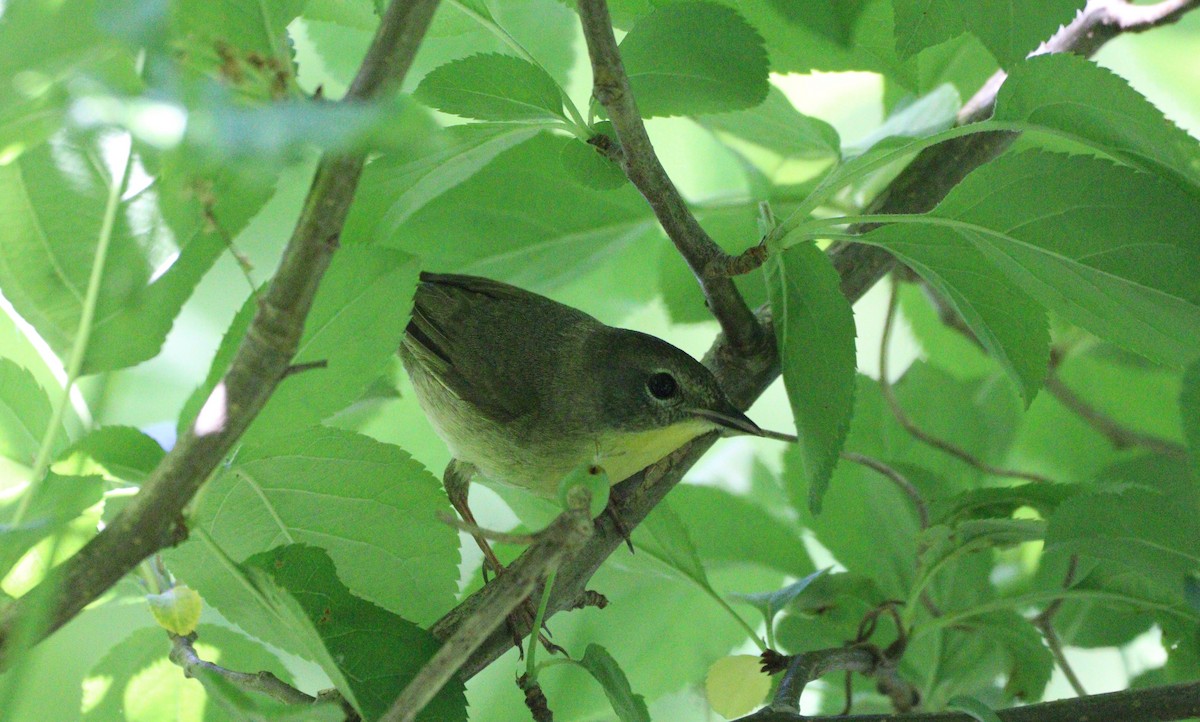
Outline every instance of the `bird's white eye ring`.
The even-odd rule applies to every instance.
[[[679,392],[679,386],[674,376],[662,370],[651,375],[646,382],[646,387],[651,396],[656,399],[662,401],[666,401],[677,397]]]

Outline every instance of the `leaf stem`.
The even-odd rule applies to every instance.
[[[11,524],[15,526],[22,522],[36,493],[44,479],[51,463],[51,457],[72,391],[81,371],[91,333],[117,212],[123,192],[128,183],[133,162],[133,146],[131,136],[123,168],[118,179],[110,184],[95,253],[79,321],[66,369],[66,376],[61,394],[55,403],[49,423],[42,437],[30,476],[29,484],[19,500]]]
[[[526,662],[526,677],[531,682],[536,682],[538,670],[536,662],[538,645],[536,637],[540,633],[557,573],[557,568],[552,568],[544,583],[540,600],[532,628],[531,637]]]

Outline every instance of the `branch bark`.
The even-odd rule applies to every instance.
[[[616,515],[603,515],[595,521],[594,537],[580,553],[560,567],[546,615],[573,608],[585,593],[587,582],[606,559],[624,543],[624,535],[643,520],[718,437],[712,433],[692,441],[653,466],[614,487],[611,502]],[[974,134],[924,150],[870,205],[868,213],[916,213],[930,210],[971,171],[1005,151],[1017,137],[1015,133]],[[723,329],[704,359],[734,403],[744,410],[781,374],[768,308],[762,308],[755,313],[765,332],[764,345],[753,352],[742,352]],[[1043,52],[1075,52],[1089,56],[1110,39],[1125,31],[1114,23],[1121,10],[1133,6],[1118,0],[1093,1],[1079,16],[1044,45]],[[895,259],[878,247],[841,243],[830,248],[829,254],[842,279],[842,291],[852,303],[857,301],[895,265]],[[511,639],[504,633],[493,633],[459,671],[464,678],[472,677],[511,647]],[[990,114],[1003,77],[1002,73],[980,89],[960,114],[961,123],[977,121]],[[478,592],[442,618],[430,629],[437,637],[447,639],[478,604]],[[1137,31],[1177,20],[1182,14],[1200,4],[1200,0],[1191,0],[1178,8],[1173,0],[1146,8],[1158,8],[1158,22],[1138,24]],[[581,16],[587,8],[592,13],[599,0],[580,0]],[[626,155],[641,152],[636,142],[623,148]],[[619,516],[626,530],[617,529],[611,520]],[[601,68],[609,68],[610,61],[601,58]],[[599,23],[598,17],[591,16],[585,23]],[[968,720],[960,714],[946,719]]]
[[[259,302],[259,308],[229,368],[205,404],[196,421],[181,436],[122,513],[83,548],[53,571],[34,589],[0,611],[0,666],[11,663],[17,646],[32,645],[67,622],[148,556],[181,540],[187,534],[182,523],[182,510],[240,437],[287,374],[320,281],[338,245],[338,240],[362,170],[366,153],[322,157],[300,217],[281,258],[279,268]],[[353,103],[376,97],[399,84],[408,69],[439,0],[393,0],[384,14],[377,33],[343,102]]]
[[[742,269],[744,258],[726,254],[701,226],[659,162],[639,112],[618,50],[608,9],[605,0],[579,0],[578,8],[593,70],[593,95],[605,108],[616,131],[621,148],[618,158],[626,175],[650,205],[663,228],[683,257],[700,283],[709,308],[720,324],[731,346],[742,353],[754,353],[767,347],[766,332],[733,284],[731,273]],[[761,254],[765,247],[755,246],[748,253],[750,257]]]
[[[995,713],[1004,722],[1085,722],[1089,720],[1119,720],[1123,722],[1164,722],[1187,719],[1200,715],[1200,681],[1180,684],[1102,694],[999,710]],[[849,716],[805,716],[792,712],[762,710],[735,722],[973,722],[976,718],[964,713],[951,712],[853,715]]]

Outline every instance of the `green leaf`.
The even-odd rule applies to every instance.
[[[165,719],[194,719],[212,722],[247,718],[227,713],[207,700],[202,682],[187,678],[182,669],[168,660],[171,643],[166,633],[158,627],[148,627],[135,632],[116,645],[93,666],[84,684],[82,719],[86,722],[110,722],[118,719],[133,722],[159,722]],[[227,668],[250,673],[268,671],[287,683],[294,683],[293,677],[279,659],[260,644],[228,628],[201,624],[195,646],[199,658]]]
[[[1183,431],[1190,451],[1194,476],[1200,480],[1200,359],[1198,359],[1184,372],[1182,388],[1179,400]]]
[[[671,506],[686,525],[700,557],[706,564],[738,564],[755,563],[795,577],[805,577],[814,570],[813,562],[803,550],[804,544],[797,524],[775,517],[762,507],[743,497],[714,486],[681,484],[671,491]]]
[[[1031,58],[1013,67],[998,94],[994,119],[998,121],[1025,121],[1087,144],[1137,168],[1165,177],[1194,195],[1200,192],[1200,142],[1164,117],[1163,113],[1118,75],[1085,59],[1069,54],[1047,54]]]
[[[1046,539],[1046,548],[1119,563],[1180,594],[1184,576],[1200,569],[1200,496],[1184,464],[1159,457],[1144,457],[1111,466],[1102,473],[1101,479],[1128,484],[1115,491],[1103,491],[1079,495],[1063,503],[1051,519]]]
[[[705,114],[750,108],[763,101],[768,91],[768,65],[762,39],[754,28],[733,9],[711,2],[688,2],[663,5],[637,23],[620,43],[620,51],[639,110],[644,117]]]
[[[357,194],[343,233],[343,242],[348,245],[379,240],[396,233],[398,227],[416,212],[443,194],[471,178],[502,152],[529,139],[538,132],[535,128],[519,125],[497,124],[465,124],[448,128],[439,133],[439,142],[423,149],[413,149],[403,152],[386,153],[372,160],[365,168],[360,186],[371,191]]]
[[[202,601],[197,593],[186,585],[179,584],[161,593],[146,595],[146,600],[153,616],[161,628],[178,635],[188,635],[194,631],[201,615]]]
[[[807,0],[803,2],[796,2],[792,0],[769,0],[770,5],[781,15],[791,23],[800,24],[842,46],[850,46],[854,33],[854,29],[865,4],[864,0]]]
[[[30,372],[9,359],[0,357],[0,455],[31,468],[43,438],[50,426],[51,408],[45,392]],[[66,442],[60,428],[56,432],[58,449]]]
[[[978,722],[1003,722],[992,708],[976,698],[964,695],[960,695],[951,698],[948,703],[948,709],[965,713]]]
[[[433,622],[452,604],[457,587],[458,533],[437,518],[450,510],[438,480],[400,449],[351,432],[326,428],[316,428],[242,447],[233,464],[208,483],[196,501],[190,525],[203,530],[235,561],[284,543],[321,544],[337,565],[351,591],[421,624]],[[274,630],[257,615],[255,606],[203,542],[193,540],[168,553],[170,568],[228,618],[256,636],[274,641]]]
[[[628,679],[614,658],[600,644],[589,644],[585,650],[584,655],[576,664],[588,671],[596,681],[600,683],[620,722],[650,722],[650,716],[643,696],[633,693]]]
[[[165,455],[163,448],[152,438],[135,428],[123,426],[105,426],[90,431],[58,456],[66,462],[76,456],[89,460],[115,478],[128,482],[141,482],[157,465]]]
[[[802,244],[769,259],[767,269],[767,282],[784,379],[799,438],[793,457],[801,465],[798,471],[807,482],[809,507],[817,513],[845,440],[854,406],[856,364],[854,319],[849,303],[840,290],[840,279],[826,255],[813,244]]]
[[[690,537],[686,526],[668,503],[662,502],[655,509],[635,531],[633,537],[637,547],[654,557],[660,560],[706,589],[711,589],[703,564]]]
[[[573,140],[543,133],[499,155],[478,173],[430,202],[397,227],[385,242],[421,257],[425,268],[474,274],[505,281],[540,292],[583,274],[599,261],[650,232],[658,232],[658,226],[644,200],[632,186],[604,192],[584,188],[572,181],[559,160],[563,145]]]
[[[126,193],[118,206],[82,372],[87,373],[116,369],[148,359],[156,355],[184,301],[227,244],[212,222],[220,223],[222,233],[235,234],[266,197],[262,192],[250,190],[222,175],[203,182],[182,169],[168,168],[157,181],[135,193]],[[0,287],[13,305],[62,358],[66,358],[77,333],[106,205],[113,184],[120,183],[123,159],[117,151],[118,165],[114,169],[97,145],[60,138],[53,143],[36,148],[0,170],[0,212],[8,221],[9,234],[0,249]],[[207,194],[217,201],[206,213],[197,197],[196,185],[208,185]],[[135,153],[129,162],[142,163],[145,159]]]
[[[974,617],[968,624],[971,632],[976,632],[996,644],[1003,650],[1009,661],[1005,691],[1008,696],[1027,702],[1035,702],[1041,699],[1054,669],[1054,658],[1043,642],[1042,636],[1030,622],[1015,611],[1007,610]]]
[[[860,156],[877,145],[885,151],[903,144],[905,138],[922,138],[945,130],[953,126],[962,102],[957,90],[953,85],[943,84],[918,97],[901,103],[891,110],[884,122],[867,136],[845,151],[848,157]]]
[[[1059,28],[1072,20],[1076,12],[1084,6],[1086,0],[968,0],[959,5],[961,17],[972,33],[977,36],[999,61],[1002,67],[1007,68],[1020,62],[1042,42],[1049,39]]]
[[[710,115],[703,115],[696,119],[701,125],[719,135],[728,135],[767,149],[781,157],[811,160],[825,160],[838,157],[840,150],[840,141],[836,130],[823,120],[800,113],[779,89],[772,86],[763,102],[753,108]]]
[[[366,719],[378,719],[441,645],[431,634],[403,618],[351,594],[339,578],[333,562],[323,549],[299,544],[292,544],[249,557],[241,568],[266,609],[296,639],[309,658],[317,661],[339,690]],[[466,703],[462,681],[451,679],[416,719],[426,722],[466,722]]]
[[[274,99],[294,89],[292,46],[286,27],[303,11],[306,0],[283,0],[264,5],[254,0],[181,0],[171,5],[171,27],[172,43],[186,66],[207,75],[219,78],[232,86],[260,97]]]
[[[233,682],[205,667],[194,671],[195,679],[203,685],[210,700],[225,711],[231,718],[251,722],[340,722],[346,719],[346,714],[338,701],[330,700],[309,704],[291,704],[277,701],[264,695],[244,691]]]
[[[426,75],[414,93],[416,99],[443,112],[486,121],[518,121],[529,122],[566,120],[562,105],[562,92],[556,81],[538,66],[526,60],[508,55],[495,53],[474,55],[442,65]]]
[[[768,629],[772,626],[777,615],[792,602],[798,598],[813,582],[829,571],[829,567],[816,571],[781,589],[772,592],[748,594],[735,594],[730,597],[744,602],[758,609],[762,613]]]
[[[913,229],[897,224],[882,227],[868,234],[871,241],[885,247],[926,280],[968,326],[987,351],[1018,384],[1027,406],[1031,403],[1042,385],[1050,360],[1050,340],[1049,325],[1045,309],[1013,282],[986,271],[991,264],[985,254],[951,232],[915,233]]]
[[[959,8],[963,4],[957,0],[892,0],[895,16],[895,29],[896,51],[900,58],[907,59],[927,49],[959,35],[966,30]]]
[[[38,486],[20,525],[15,527],[11,521],[20,497],[11,497],[0,509],[0,575],[7,574],[24,554],[37,543],[57,532],[89,508],[101,501],[103,484],[99,476],[65,476],[50,471]]]
[[[564,168],[573,180],[588,188],[599,190],[610,190],[623,187],[627,182],[627,177],[619,165],[606,157],[602,153],[595,145],[575,139],[563,145],[560,158]],[[615,136],[610,123],[605,122],[598,125],[606,126],[605,130],[595,129],[600,141],[612,143]]]
[[[339,251],[322,281],[292,363],[297,364],[324,362],[325,366],[308,370],[284,380],[242,438],[251,439],[290,432],[312,426],[360,399],[369,386],[385,372],[403,336],[418,275],[417,261],[408,256],[390,249],[374,247],[352,247]],[[186,423],[195,418],[228,367],[258,307],[257,297],[251,296],[238,313],[222,341],[206,381],[189,399],[180,418]]]
[[[949,249],[970,244],[989,262],[973,270],[984,275],[996,267],[1027,294],[1066,319],[1151,360],[1175,367],[1200,355],[1200,254],[1192,241],[1191,229],[1200,223],[1200,206],[1173,186],[1158,179],[1103,160],[1038,152],[1004,156],[978,169],[957,186],[929,216],[952,221],[952,225],[919,223],[925,244],[940,244]],[[889,229],[883,235],[885,242],[896,238],[897,231]]]
[[[1036,482],[1016,485],[970,489],[951,496],[934,500],[930,505],[930,521],[948,523],[963,519],[1010,519],[1017,509],[1028,507],[1035,509],[1042,518],[1049,518],[1064,501],[1083,491],[1080,485]]]

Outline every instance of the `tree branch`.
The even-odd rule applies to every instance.
[[[207,400],[197,419],[179,438],[120,515],[71,558],[50,572],[38,586],[0,612],[0,666],[12,662],[15,645],[33,644],[68,621],[151,554],[180,541],[185,534],[181,512],[259,412],[288,371],[319,284],[336,248],[363,167],[365,152],[326,156],[321,159],[300,217],[281,258],[279,268],[259,302],[259,308],[229,368]],[[382,18],[378,32],[343,102],[353,103],[374,98],[400,82],[410,65],[439,0],[393,0]],[[35,630],[26,628],[33,619],[41,622]]]
[[[1154,453],[1173,458],[1184,460],[1188,458],[1187,449],[1181,444],[1126,427],[1093,406],[1062,381],[1052,368],[1045,381],[1045,387],[1064,407],[1073,412],[1103,436],[1117,449],[1124,449],[1132,447],[1142,447]]]
[[[693,440],[656,464],[613,488],[612,506],[626,530],[617,529],[610,514],[596,518],[593,538],[581,552],[560,567],[547,612],[548,616],[574,607],[586,592],[586,584],[602,563],[624,543],[624,534],[639,524],[716,440],[716,433]],[[915,213],[929,210],[972,170],[998,155],[1014,141],[1015,133],[976,134],[926,149],[874,200],[869,213]],[[752,352],[740,352],[724,333],[719,334],[704,360],[735,404],[746,410],[781,373],[768,308],[755,312],[771,347]],[[828,252],[842,280],[842,292],[855,303],[896,264],[894,258],[877,247],[845,243],[832,246]],[[1105,25],[1109,20],[1100,12],[1084,12],[1046,44],[1050,52],[1077,52],[1088,55],[1122,31]],[[464,678],[473,676],[513,645],[509,635],[494,632],[459,671]],[[479,591],[438,621],[430,631],[444,640],[454,633],[468,611],[478,604]],[[976,121],[990,114],[1000,82],[982,87],[968,106],[974,109],[960,114],[960,122]],[[945,719],[968,722],[967,716],[957,715]],[[595,0],[581,0],[581,14],[586,6]],[[1127,4],[1109,1],[1105,7]]]
[[[312,704],[317,702],[317,698],[291,686],[268,671],[248,673],[231,670],[201,659],[193,646],[196,637],[195,633],[185,636],[169,634],[172,644],[172,648],[169,654],[170,661],[182,668],[186,677],[193,678],[204,672],[212,673],[225,679],[241,689],[263,694],[286,704]]]
[[[538,534],[536,540],[517,561],[483,587],[469,615],[462,617],[454,632],[398,697],[380,722],[411,722],[493,631],[497,630],[512,611],[532,593],[551,571],[585,545],[594,531],[587,511],[589,505],[585,499],[583,504],[561,514],[544,530]]]
[[[659,161],[646,131],[621,60],[605,0],[579,0],[578,8],[593,70],[593,95],[605,108],[616,131],[621,148],[617,157],[627,177],[646,199],[666,233],[686,261],[700,283],[708,305],[735,350],[752,354],[767,344],[765,331],[730,279],[731,271],[750,270],[751,256],[764,258],[765,247],[757,246],[746,254],[746,258],[726,254],[699,224]]]
[[[1089,720],[1119,720],[1123,722],[1167,722],[1200,716],[1200,681],[1102,694],[999,710],[995,713],[1004,722],[1083,722]],[[765,709],[735,722],[974,722],[975,718],[968,714],[955,712],[883,714],[840,716],[803,716],[797,713]]]

